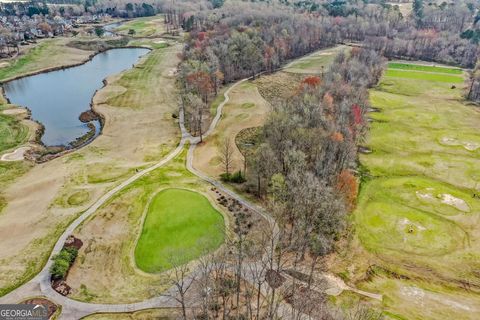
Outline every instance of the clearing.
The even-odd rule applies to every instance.
[[[231,144],[234,148],[233,154],[232,171],[243,170],[244,166],[244,159],[237,147],[235,143],[235,138],[240,131],[246,128],[262,126],[270,109],[269,105],[260,94],[255,84],[248,80],[234,88],[229,94],[230,98],[229,102],[224,106],[221,120],[212,134],[201,144],[195,148],[193,166],[199,170],[213,177],[217,177],[224,172],[224,168],[221,162],[221,147],[225,139],[229,139]]]
[[[285,71],[288,72],[303,74],[321,74],[330,64],[338,53],[345,50],[349,50],[349,47],[344,45],[340,45],[332,48],[325,49],[317,51],[313,53],[302,58],[296,60],[286,66]]]
[[[138,267],[147,272],[159,272],[172,268],[172,263],[183,264],[217,248],[223,243],[225,224],[221,214],[214,209],[206,197],[196,192],[180,189],[166,189],[161,191],[154,197],[149,205],[142,231],[135,250],[135,259]]]
[[[474,319],[478,314],[480,278],[476,271],[480,266],[480,229],[479,225],[480,199],[474,196],[480,191],[480,167],[478,125],[480,118],[478,110],[466,105],[462,97],[464,76],[453,68],[431,67],[393,62],[378,86],[370,91],[372,105],[380,110],[369,114],[373,120],[366,144],[373,153],[361,155],[360,160],[366,173],[360,192],[358,206],[353,215],[357,238],[352,241],[348,251],[340,254],[344,271],[339,271],[344,278],[351,281],[359,281],[358,286],[363,289],[376,291],[384,295],[383,306],[391,317],[405,319]],[[367,281],[362,281],[367,270],[369,275]]]
[[[140,37],[138,38],[147,37],[159,37],[165,32],[164,19],[163,15],[156,15],[158,16],[138,18],[124,23],[119,26],[116,30],[118,33],[127,35],[131,29],[134,31],[133,37]]]

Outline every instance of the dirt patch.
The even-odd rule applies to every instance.
[[[67,248],[75,248],[78,250],[83,246],[83,242],[79,239],[72,235],[70,236],[69,236],[65,242],[64,247]]]
[[[285,72],[277,72],[275,73],[259,77],[254,82],[258,89],[262,97],[266,100],[272,105],[280,100],[284,100],[289,98],[293,96],[298,87],[300,82],[305,76],[301,75]]]

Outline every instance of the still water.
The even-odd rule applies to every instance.
[[[88,124],[80,122],[79,117],[82,112],[89,110],[92,97],[97,89],[102,87],[102,81],[109,76],[130,68],[144,55],[150,50],[141,48],[120,48],[110,50],[96,55],[91,61],[76,67],[34,75],[5,83],[3,87],[6,95],[11,103],[29,108],[32,113],[32,118],[38,121],[44,125],[45,131],[41,139],[44,144],[48,146],[67,145],[89,132]],[[98,121],[93,121],[98,135],[100,126]]]

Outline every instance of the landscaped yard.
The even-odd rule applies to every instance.
[[[149,206],[142,232],[135,251],[135,257],[138,267],[147,272],[159,272],[171,268],[173,264],[183,264],[217,248],[224,242],[224,223],[222,215],[214,209],[206,197],[196,192],[182,189],[167,189],[158,193],[153,199]]]

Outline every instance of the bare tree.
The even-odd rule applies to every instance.
[[[180,257],[183,255],[178,255],[178,253],[174,254],[171,254],[169,259],[168,259],[172,267],[173,274],[171,280],[171,282],[174,288],[174,292],[168,292],[162,295],[175,299],[180,305],[182,313],[182,319],[187,320],[187,310],[186,295],[188,291],[191,287],[194,282],[195,278],[195,274],[190,274],[190,270],[187,264],[181,262]]]
[[[226,137],[220,146],[220,160],[224,167],[224,170],[227,176],[230,174],[231,164],[232,166],[233,160],[233,152],[234,150],[231,142],[229,138],[227,137]]]

